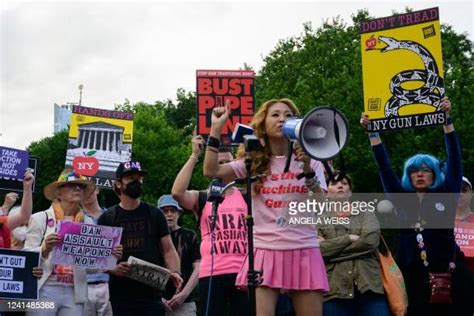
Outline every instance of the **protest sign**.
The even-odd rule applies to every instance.
[[[12,148],[4,147],[0,146],[0,178],[3,178],[15,180],[23,180],[24,175],[25,171],[28,166],[28,157],[29,155],[27,151],[20,150]]]
[[[38,299],[38,279],[32,275],[33,268],[39,266],[39,252],[22,251],[7,249],[0,249],[0,298],[15,299]]]
[[[23,182],[21,181],[14,180],[10,179],[0,178],[0,192],[6,192],[4,193],[13,192],[22,192],[23,190]],[[30,156],[28,160],[28,166],[32,171],[32,172],[36,179],[37,173],[38,158]],[[33,194],[35,192],[35,188],[36,180],[33,184],[32,189]]]
[[[66,167],[73,168],[75,172],[88,177],[99,187],[111,189],[115,175],[115,171],[120,163],[131,160],[133,128],[133,113],[115,111],[84,107],[80,106],[74,106],[72,112],[67,153],[66,156]]]
[[[79,267],[101,269],[109,270],[114,268],[117,263],[117,258],[112,255],[113,249],[120,244],[122,229],[121,227],[112,227],[79,223],[67,221],[60,221],[58,233],[61,239],[60,243],[53,248],[51,260],[52,263]]]
[[[428,9],[364,21],[360,23],[361,39],[361,48],[364,96],[364,110],[369,115],[370,123],[369,130],[376,131],[396,130],[444,124],[447,120],[441,109],[441,100],[445,95],[440,31],[439,12],[437,7]]]
[[[458,245],[464,253],[465,257],[474,257],[474,223],[468,222],[456,221],[454,230],[456,241]]]
[[[249,125],[253,117],[255,105],[254,71],[248,70],[196,70],[197,82],[197,133],[201,135],[206,139],[210,132],[212,110],[216,107],[224,106],[229,99],[231,112],[227,121],[222,130],[221,138],[222,144],[230,144],[232,132],[238,123]]]
[[[135,257],[130,256],[127,261],[131,266],[132,270],[128,277],[156,288],[161,291],[163,291],[168,281],[171,272],[167,269]]]

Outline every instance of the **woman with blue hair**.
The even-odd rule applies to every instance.
[[[469,303],[469,292],[465,290],[470,286],[463,281],[463,276],[466,270],[463,256],[455,242],[453,230],[457,201],[462,183],[461,151],[458,139],[450,115],[451,104],[448,98],[443,98],[441,109],[446,113],[446,122],[443,126],[447,155],[446,165],[442,166],[437,158],[426,154],[417,154],[408,159],[405,163],[401,181],[393,170],[387,153],[378,133],[369,133],[370,142],[385,192],[389,195],[397,210],[400,223],[400,233],[398,245],[398,264],[405,278],[409,302],[408,315],[472,315],[472,308]],[[440,280],[432,277],[438,273],[445,273],[446,279],[442,281],[446,284],[447,295],[437,296],[437,288],[433,288],[431,282]],[[369,123],[368,116],[363,112],[360,123],[366,128]],[[447,287],[451,280],[452,289]],[[446,300],[436,300],[442,298]]]
[[[428,174],[433,173],[434,177],[432,183],[427,189],[438,189],[442,187],[445,181],[445,176],[441,168],[439,160],[435,157],[431,155],[427,154],[416,154],[410,158],[405,162],[402,179],[401,185],[408,191],[412,192],[416,191],[415,186],[419,187],[416,182],[412,184],[411,174],[417,171]]]

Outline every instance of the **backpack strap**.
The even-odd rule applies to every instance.
[[[105,217],[107,227],[108,226],[112,226],[112,228],[115,224],[117,213],[117,209],[118,205],[115,205],[111,207],[105,212]]]
[[[45,238],[45,235],[47,230],[48,220],[49,220],[48,215],[46,211],[42,212],[45,214],[45,224],[44,229],[40,243],[40,247],[41,246]]]

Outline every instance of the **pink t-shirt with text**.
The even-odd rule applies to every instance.
[[[247,212],[247,206],[241,193],[236,189],[232,189],[218,208],[216,225],[214,231],[215,235],[214,254],[213,275],[217,275],[238,273],[247,253],[247,229],[245,219]],[[202,240],[200,246],[201,260],[199,274],[199,278],[211,276],[211,226],[212,204],[208,201],[202,211],[200,226]]]
[[[469,216],[463,220],[455,219],[455,226],[454,230],[455,236],[457,243],[460,248],[464,253],[466,262],[470,270],[474,273],[474,213]]]
[[[306,201],[309,197],[304,178],[297,180],[295,176],[303,172],[296,161],[293,160],[290,165],[289,172],[283,173],[286,161],[286,157],[282,156],[272,158],[270,166],[270,175],[267,175],[263,186],[256,195],[252,188],[253,195],[252,200],[252,207],[255,226],[254,227],[254,244],[255,248],[275,250],[284,250],[299,249],[319,247],[319,243],[317,237],[317,231],[315,225],[309,224],[298,224],[288,221],[286,225],[281,225],[276,222],[282,216],[288,219],[293,215],[288,213],[288,203],[294,201]],[[311,160],[311,166],[319,180],[323,189],[327,189],[322,164],[317,161]],[[244,177],[246,173],[244,160],[237,160],[230,163],[237,177]],[[314,214],[304,214],[298,213],[298,216],[310,217]]]

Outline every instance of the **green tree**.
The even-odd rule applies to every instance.
[[[269,55],[264,58],[264,65],[256,78],[257,94],[257,105],[270,98],[288,97],[294,100],[304,114],[315,106],[330,105],[341,110],[348,119],[350,127],[350,137],[348,145],[343,152],[345,158],[347,171],[352,174],[358,192],[369,192],[382,190],[380,184],[366,135],[359,125],[360,114],[363,110],[363,98],[361,66],[359,22],[371,17],[367,11],[358,11],[352,18],[352,23],[348,24],[338,17],[327,21],[321,27],[314,29],[310,23],[303,24],[303,34],[280,41]],[[442,26],[442,34],[446,90],[453,104],[453,114],[463,147],[464,171],[472,170],[473,162],[473,141],[469,135],[472,130],[473,114],[469,110],[473,92],[473,57],[472,42],[463,34],[457,34],[450,26]],[[399,172],[406,158],[420,151],[429,152],[441,158],[445,157],[443,136],[439,128],[427,128],[387,133],[382,136],[391,154],[393,164]]]
[[[134,131],[133,158],[141,162],[145,167],[148,173],[144,180],[145,193],[143,199],[148,202],[155,205],[159,197],[164,194],[170,194],[173,182],[177,174],[188,158],[191,153],[190,136],[182,135],[187,131],[192,131],[192,124],[183,120],[175,120],[178,116],[169,109],[174,105],[169,103],[164,109],[160,104],[151,105],[143,103],[137,103],[132,108],[135,114],[134,121]],[[201,164],[196,169],[193,176],[191,186],[193,188],[204,188],[207,184],[208,180],[204,178]],[[196,228],[194,218],[189,214],[184,214],[181,219],[182,225],[189,228]],[[191,102],[186,99],[180,99],[176,108],[184,107]],[[176,128],[174,124],[184,124],[181,129]],[[188,94],[190,100],[192,95]]]
[[[343,152],[346,162],[346,168],[352,175],[358,192],[381,191],[380,183],[365,132],[359,126],[359,120],[363,105],[359,25],[360,21],[370,18],[369,11],[357,11],[348,24],[338,17],[325,21],[321,27],[315,29],[309,22],[303,25],[301,34],[278,42],[273,50],[264,59],[264,65],[256,77],[256,100],[259,105],[266,99],[286,97],[293,99],[304,114],[315,106],[332,105],[344,112],[350,124],[350,137],[348,145]],[[115,109],[135,112],[133,153],[135,159],[142,161],[149,173],[145,180],[145,200],[154,204],[160,195],[169,193],[175,177],[190,153],[190,139],[195,122],[195,112],[196,96],[194,92],[178,88],[175,101],[170,99],[149,104],[141,102],[132,104],[127,100]],[[474,141],[470,136],[474,123],[474,115],[470,110],[474,92],[473,51],[472,43],[465,34],[456,33],[450,26],[444,24],[441,28],[446,90],[453,104],[453,115],[455,124],[460,136],[463,153],[464,172],[468,176],[474,177],[471,171],[474,164]],[[443,158],[445,154],[441,128],[425,128],[383,134],[383,139],[391,155],[393,165],[400,171],[404,160],[416,152],[425,151]],[[37,180],[37,194],[35,198],[35,210],[45,209],[49,204],[42,195],[43,186],[56,179],[63,167],[67,141],[67,132],[62,132],[29,145],[30,153],[40,158]],[[197,165],[190,188],[205,188],[208,182],[202,175],[202,165]],[[107,206],[117,202],[114,192],[108,191],[104,193]],[[188,215],[184,221],[190,225],[192,221]],[[246,63],[243,69],[252,69]]]
[[[196,96],[195,92],[187,92],[181,88],[177,90],[176,100],[176,104],[171,100],[169,99],[165,102],[157,102],[158,105],[162,106],[164,111],[167,122],[176,128],[182,130],[183,135],[188,136],[192,134],[194,127],[196,123]]]
[[[68,136],[68,131],[61,131],[50,137],[47,137],[30,144],[27,149],[31,156],[38,157],[38,164],[36,178],[36,191],[34,195],[34,209],[37,211],[46,209],[50,206],[51,202],[46,199],[43,194],[43,188],[48,184],[56,180],[63,169],[64,169]]]
[[[142,162],[148,173],[144,180],[145,191],[143,196],[143,200],[155,205],[159,196],[170,193],[172,185],[177,174],[188,158],[191,152],[190,140],[195,120],[195,94],[179,89],[177,93],[177,99],[176,104],[170,100],[158,101],[153,104],[148,104],[141,102],[132,105],[127,99],[122,105],[116,105],[116,110],[134,112],[133,158]],[[46,185],[56,180],[64,167],[68,136],[68,132],[64,131],[32,143],[28,148],[31,155],[39,158],[38,171],[36,182],[36,191],[34,199],[34,211],[40,211],[49,207],[50,201],[46,200],[42,192]],[[208,181],[202,174],[202,164],[198,164],[193,175],[191,187],[201,189],[207,186]],[[115,193],[111,190],[103,190],[101,194],[101,205],[108,207],[115,204],[119,201]],[[192,215],[184,214],[181,220],[183,226],[195,229],[196,225]]]

